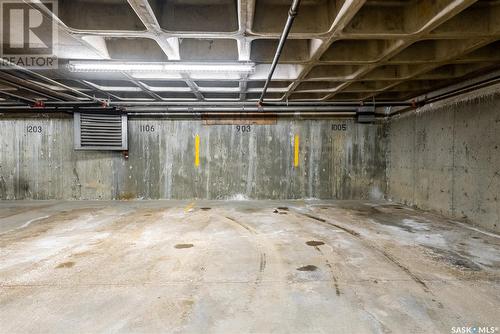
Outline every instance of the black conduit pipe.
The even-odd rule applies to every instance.
[[[281,54],[294,20],[298,12],[298,8],[301,0],[294,0],[289,11],[288,18],[281,35],[277,49],[266,81],[261,95],[259,100],[257,104],[260,106],[263,104],[264,98],[273,75],[280,58]]]

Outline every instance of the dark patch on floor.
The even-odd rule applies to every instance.
[[[243,228],[252,233],[255,234],[255,231],[254,231],[244,224],[235,219],[231,217],[226,216],[226,218],[242,227]]]
[[[324,259],[326,267],[328,268],[331,277],[336,291],[336,295],[339,296],[341,294],[338,280],[334,272],[333,266],[332,265],[323,252],[318,246],[319,246],[317,243],[325,244],[322,242],[315,241],[311,241],[308,243],[313,243],[314,248],[319,252]]]
[[[369,219],[376,223],[384,225],[397,227],[410,233],[415,233],[421,231],[408,225],[403,222],[406,219],[414,221],[414,222],[423,224],[427,223],[426,221],[414,216],[414,212],[407,211],[407,207],[395,205],[380,205],[376,206],[368,206],[348,208],[349,211],[364,219]],[[440,226],[442,230],[447,228]]]
[[[309,218],[313,219],[317,221],[324,222],[326,222],[326,220],[322,218],[316,216],[310,215],[312,214],[303,213],[303,215]]]
[[[290,209],[287,207],[277,207],[278,210],[287,211]]]
[[[22,229],[22,232],[19,234],[13,234],[11,235],[7,234],[0,239],[0,248],[5,247],[9,244],[13,242],[19,242],[20,240],[33,239],[53,229],[55,225],[68,222],[84,214],[88,213],[92,215],[95,213],[95,210],[90,208],[82,208],[80,209],[74,209],[66,211],[62,211],[49,216],[49,217],[37,219],[35,224],[30,224],[28,228]]]
[[[382,249],[380,249],[376,246],[369,243],[357,232],[343,226],[329,222],[325,220],[305,213],[300,213],[303,215],[316,220],[323,221],[327,224],[335,227],[342,230],[363,241],[369,247],[380,252],[385,258],[397,266],[412,278],[416,282],[422,286],[427,293],[429,291],[427,285],[418,277],[405,266],[398,261],[398,260],[388,253]],[[320,250],[319,247],[316,247],[317,250]]]
[[[207,207],[201,207],[203,208],[199,208],[203,211],[208,211],[212,209],[213,208]]]
[[[266,254],[267,253],[261,253],[260,256],[260,263],[259,268],[260,272],[263,272],[265,269],[267,263]]]
[[[356,237],[359,237],[360,235],[359,233],[355,231],[350,229],[331,222],[329,222],[322,218],[311,215],[306,213],[298,212],[299,214],[307,217],[312,219],[329,225],[335,227],[348,233]]]
[[[318,268],[316,266],[312,265],[308,265],[304,266],[297,268],[298,271],[316,271]]]
[[[358,232],[331,222],[327,222],[327,221],[321,218],[317,217],[304,213],[300,213],[300,214],[310,218],[324,222],[329,225],[333,226],[346,232],[350,234],[365,243],[369,247],[379,252],[388,260],[397,266],[412,278],[412,279],[423,287],[424,291],[429,292],[429,290],[426,284],[408,268],[401,263],[394,257],[388,253],[384,250],[379,248],[375,245],[373,245],[363,238]],[[315,248],[320,251],[319,247]]]
[[[397,227],[409,233],[415,233],[416,231],[415,229],[410,226],[406,225],[402,222],[395,221],[381,220],[373,220],[377,223],[382,224],[388,226],[392,226]]]
[[[176,249],[180,249],[191,248],[195,245],[191,244],[177,244],[174,246]]]
[[[425,282],[412,272],[409,268],[404,265],[398,260],[393,256],[384,250],[379,249],[376,247],[371,247],[376,250],[380,251],[383,256],[388,260],[397,266],[403,271],[417,283],[421,285],[424,289],[424,291],[429,292],[429,290]]]
[[[305,243],[309,246],[319,246],[324,245],[324,242],[320,241],[308,241]]]
[[[260,208],[246,207],[241,207],[237,206],[236,209],[236,211],[249,214],[257,212],[261,210]]]
[[[0,219],[7,218],[16,215],[32,211],[39,210],[50,207],[51,207],[55,204],[49,204],[47,205],[35,205],[27,207],[7,208],[2,208],[2,211],[5,211],[5,213],[0,213]],[[63,213],[66,211],[61,211],[59,212]]]
[[[435,258],[439,260],[447,263],[462,270],[481,271],[481,267],[471,260],[460,254],[456,252],[449,250],[445,250],[435,247],[426,247],[431,250]]]
[[[75,262],[69,261],[71,262],[66,262],[62,263],[57,266],[56,265],[56,269],[66,268],[70,268],[74,266],[75,264]]]

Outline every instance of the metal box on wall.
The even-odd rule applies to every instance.
[[[116,112],[96,112],[87,111],[83,112],[74,112],[74,126],[75,150],[110,150],[123,151],[128,150],[127,115]]]

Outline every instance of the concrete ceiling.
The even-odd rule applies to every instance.
[[[57,55],[61,61],[59,69],[39,72],[90,95],[120,101],[256,101],[263,87],[291,1],[276,0],[59,0],[56,19],[59,29]],[[303,0],[267,96],[267,101],[358,101],[362,100],[401,101],[500,67],[500,1],[482,0],[435,0],[423,1],[369,0],[365,1]],[[201,75],[185,73],[72,73],[64,65],[73,60],[156,62],[176,61],[187,62],[254,62],[256,70],[249,74],[216,73]],[[15,88],[0,87],[5,91],[15,94]],[[71,94],[57,88],[62,93]]]

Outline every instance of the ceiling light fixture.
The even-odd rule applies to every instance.
[[[194,63],[178,62],[156,63],[143,63],[121,62],[93,62],[73,61],[68,64],[68,68],[70,72],[129,72],[133,73],[144,72],[157,72],[190,73],[202,73],[206,72],[215,73],[252,73],[255,69],[255,64],[250,62],[226,63]]]

